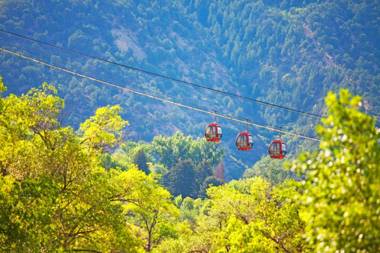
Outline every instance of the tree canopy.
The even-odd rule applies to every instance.
[[[380,131],[375,127],[376,119],[367,115],[359,110],[361,103],[360,97],[353,96],[346,90],[341,90],[339,95],[331,93],[326,97],[326,103],[328,110],[328,116],[322,120],[322,124],[317,127],[317,131],[321,137],[320,150],[314,153],[304,154],[292,164],[292,168],[305,178],[300,185],[301,193],[298,197],[301,205],[300,213],[306,225],[306,236],[309,247],[313,251],[334,252],[338,251],[353,252],[377,252],[380,248],[380,243],[378,239],[380,235],[380,169],[379,165],[380,157]]]
[[[211,147],[212,155],[206,154],[207,144],[178,133],[171,137],[158,137],[151,143],[140,143],[128,142],[119,148],[127,123],[120,115],[120,106],[109,106],[100,108],[76,130],[69,126],[63,126],[60,121],[60,114],[65,105],[54,86],[45,83],[39,88],[34,88],[19,97],[13,94],[4,96],[5,86],[0,82],[1,93],[0,100],[0,250],[7,252],[65,252],[69,251],[106,252],[310,252],[376,252],[380,250],[379,238],[380,234],[380,166],[380,133],[376,126],[376,119],[362,112],[362,103],[360,97],[351,95],[347,90],[341,90],[339,94],[330,93],[326,98],[327,115],[316,129],[321,139],[319,150],[304,153],[284,166],[290,171],[283,171],[283,166],[264,160],[247,173],[247,178],[225,183],[209,174],[209,169],[218,164],[222,151]],[[150,167],[150,175],[141,170],[141,165]],[[144,151],[144,160],[133,155]],[[158,177],[159,170],[163,177]]]
[[[0,202],[1,206],[0,217],[0,247],[2,251],[10,252],[65,251],[90,251],[101,252],[118,250],[124,252],[137,252],[147,245],[152,244],[151,239],[162,232],[153,229],[174,213],[177,208],[169,201],[170,194],[151,178],[136,169],[131,163],[127,172],[114,168],[106,170],[101,164],[104,149],[116,145],[124,127],[128,123],[119,116],[119,107],[107,107],[98,109],[92,117],[82,125],[78,134],[70,127],[61,127],[58,116],[64,105],[63,100],[56,96],[56,88],[44,83],[40,89],[34,89],[19,97],[11,95],[1,99],[2,109],[0,116],[0,166],[1,170],[0,185]],[[153,225],[145,226],[147,218]],[[136,235],[137,230],[141,230],[141,236]]]

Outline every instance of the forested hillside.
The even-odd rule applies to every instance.
[[[143,1],[127,0],[105,1],[86,0],[48,1],[0,0],[0,252],[224,253],[283,252],[347,252],[380,253],[380,135],[378,118],[380,113],[380,1],[313,1],[309,0],[209,1]],[[246,130],[242,135],[246,138],[236,139],[237,133]],[[219,123],[204,130],[212,121]]]
[[[380,38],[379,17],[379,3],[371,1],[364,1],[360,3],[353,3],[349,1],[288,1],[258,1],[249,3],[244,1],[226,1],[222,3],[204,2],[200,4],[193,3],[189,5],[188,10],[198,14],[198,22],[209,31],[214,42],[221,51],[220,56],[232,73],[239,73],[233,77],[240,84],[239,91],[261,97],[266,101],[271,101],[323,114],[323,98],[329,90],[337,90],[342,87],[346,87],[355,93],[363,96],[367,111],[379,112],[377,99],[379,95],[379,68],[380,50],[378,42]],[[294,128],[294,121],[298,119],[307,126],[302,130],[311,133],[313,129],[310,124],[316,123],[299,119],[297,115],[277,110],[269,110],[263,107],[259,113],[266,121],[276,125],[285,124],[289,127]],[[246,107],[247,113],[252,114],[252,107]]]
[[[359,3],[348,1],[228,1],[115,1],[111,3],[102,1],[57,1],[1,1],[0,6],[0,28],[29,36],[61,46],[186,80],[212,87],[320,114],[325,112],[322,101],[328,90],[348,87],[354,94],[363,95],[364,109],[374,113],[380,110],[378,101],[380,76],[379,71],[379,4],[375,1],[363,1]],[[127,140],[151,142],[156,134],[171,135],[178,131],[195,136],[202,136],[203,128],[212,118],[111,89],[27,62],[2,53],[0,66],[3,77],[10,84],[8,92],[21,94],[30,88],[45,81],[56,84],[66,103],[62,119],[64,124],[79,127],[79,123],[92,114],[97,107],[116,103],[121,105],[123,115],[132,123],[125,135]],[[207,109],[252,120],[258,123],[281,127],[309,135],[315,135],[314,127],[318,120],[297,114],[194,88],[75,55],[27,41],[1,33],[1,46],[35,56],[52,63],[130,87]],[[224,127],[224,155],[226,179],[237,178],[266,152],[266,145],[275,134],[254,128],[255,151],[248,155],[234,151],[234,139],[236,132],[246,127],[219,120]],[[298,139],[286,137],[293,155],[303,149],[312,148],[312,143],[300,143]]]

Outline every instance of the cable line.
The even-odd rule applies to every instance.
[[[250,97],[241,95],[234,93],[218,89],[213,88],[200,84],[172,77],[166,75],[151,71],[141,68],[117,62],[104,58],[96,56],[91,55],[74,49],[71,49],[56,45],[52,43],[43,41],[26,36],[18,33],[12,32],[2,29],[0,29],[0,32],[34,42],[52,47],[69,53],[73,53],[84,57],[93,59],[99,61],[104,62],[131,70],[143,73],[152,76],[161,78],[179,83],[186,85],[195,87],[225,95],[230,97],[234,97],[246,100],[252,102],[285,110],[305,115],[306,116],[317,118],[322,118],[323,115],[305,111],[281,105],[276,104]]]
[[[253,126],[253,127],[265,129],[270,131],[302,138],[305,139],[315,141],[321,141],[317,138],[308,136],[273,127],[259,124],[248,120],[238,118],[224,114],[218,113],[200,108],[191,106],[177,102],[164,98],[146,93],[133,89],[121,86],[115,83],[110,82],[106,81],[87,75],[76,72],[67,68],[58,66],[51,64],[39,59],[23,54],[19,52],[10,50],[0,47],[0,51],[29,61],[43,65],[52,69],[59,70],[77,77],[90,80],[106,86],[112,87],[123,91],[141,96],[150,98],[161,102],[173,105],[179,107],[214,116],[246,125]]]

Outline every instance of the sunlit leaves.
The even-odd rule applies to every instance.
[[[146,250],[150,251],[161,241],[163,237],[171,237],[171,234],[174,233],[172,226],[176,218],[179,214],[178,210],[172,202],[170,193],[156,183],[152,177],[148,176],[142,171],[135,169],[131,169],[126,172],[119,175],[118,180],[121,180],[120,183],[125,186],[124,194],[119,197],[119,199],[124,205],[124,211],[128,217],[128,221],[129,221],[139,227],[144,239],[146,243],[145,246]]]
[[[55,87],[45,84],[39,89],[34,89],[22,96],[10,95],[0,100],[4,106],[0,118],[0,250],[5,252],[68,251],[137,252],[147,251],[162,252],[376,252],[380,249],[380,185],[379,181],[380,135],[375,126],[375,119],[359,111],[360,99],[343,90],[339,95],[329,94],[326,99],[328,114],[317,130],[321,137],[320,151],[302,154],[291,166],[292,170],[300,174],[296,181],[281,175],[275,181],[275,186],[262,177],[253,177],[208,188],[206,199],[200,199],[178,196],[173,200],[171,194],[156,181],[156,173],[146,174],[131,163],[133,157],[125,157],[120,153],[124,171],[114,167],[119,163],[111,163],[104,168],[104,151],[108,151],[119,143],[123,130],[127,123],[119,115],[120,108],[116,106],[100,108],[93,117],[83,123],[78,134],[70,127],[61,127],[58,118],[64,102],[56,95]],[[152,144],[131,144],[130,154],[145,152],[143,159],[135,159],[139,165],[147,165],[147,159],[157,163],[175,184],[173,193],[191,195],[197,190],[193,183],[200,177],[205,184],[215,181],[200,169],[217,164],[223,153],[214,147],[211,155],[207,154],[208,144],[177,133],[172,137],[156,137]],[[264,176],[271,179],[273,175],[262,172]],[[180,156],[192,159],[181,161]]]
[[[2,77],[0,75],[0,113],[2,112],[3,104],[3,102],[1,98],[2,93],[6,91],[6,88],[3,83]]]
[[[343,90],[337,95],[330,92],[326,98],[326,104],[328,108],[328,115],[317,129],[321,137],[320,151],[314,154],[306,154],[293,164],[294,168],[306,178],[302,183],[303,193],[299,197],[302,208],[301,215],[307,226],[307,239],[311,248],[320,252],[334,252],[342,250],[346,252],[377,252],[380,248],[379,239],[380,233],[380,207],[379,202],[380,196],[379,187],[380,169],[379,165],[380,153],[380,147],[378,141],[380,137],[375,128],[375,119],[359,111],[360,97],[353,97],[347,90]]]
[[[2,93],[6,91],[6,88],[4,84],[3,85],[3,80],[1,76],[0,77],[0,93]]]
[[[188,251],[205,252],[274,252],[278,250],[288,252],[300,252],[303,248],[303,242],[301,237],[303,230],[303,223],[299,220],[297,204],[290,198],[295,194],[296,189],[293,185],[293,181],[286,182],[275,187],[271,186],[267,181],[261,178],[252,178],[238,181],[234,181],[224,185],[210,188],[208,192],[209,200],[201,201],[201,206],[195,201],[184,199],[181,204],[181,210],[186,217],[192,217],[191,220],[195,220],[195,226],[192,233],[187,232],[181,236],[176,244],[172,241],[166,246],[176,248],[181,247]]]
[[[119,114],[121,109],[120,106],[108,106],[97,109],[95,115],[91,117],[83,123],[81,124],[80,129],[82,133],[83,138],[82,142],[93,148],[101,150],[106,150],[115,147],[115,145],[119,143],[122,137],[121,132],[128,124],[128,122],[122,119]]]
[[[150,206],[165,209],[168,203],[161,205],[154,201],[148,202],[149,197],[155,196],[158,201],[169,200],[170,194],[147,176],[134,173],[133,169],[124,173],[114,169],[106,170],[102,167],[101,150],[116,145],[122,135],[122,131],[126,123],[119,115],[119,106],[98,109],[97,114],[83,124],[83,136],[78,136],[71,127],[61,127],[58,117],[63,107],[63,100],[56,96],[57,91],[52,85],[43,84],[40,89],[33,89],[26,94],[19,97],[12,95],[0,99],[5,108],[0,116],[0,202],[1,206],[0,217],[0,249],[5,252],[100,251],[123,250],[123,252],[138,252],[144,248],[144,239],[137,236],[135,223],[126,218],[132,215],[125,211],[130,203],[120,200],[121,195],[124,199],[147,197],[139,200],[147,206],[136,207],[132,217],[143,211],[149,215]],[[138,187],[132,187],[131,183],[138,184]],[[128,182],[119,178],[129,178]],[[145,189],[151,189],[148,193]]]

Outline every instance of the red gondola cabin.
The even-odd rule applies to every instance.
[[[244,131],[239,133],[236,139],[236,145],[238,149],[238,150],[247,151],[251,150],[253,147],[253,139],[251,134],[248,131]]]
[[[222,128],[217,123],[213,122],[208,125],[205,130],[205,137],[208,142],[213,142],[218,143],[221,141],[222,135]]]
[[[281,159],[285,158],[287,152],[285,143],[282,140],[278,139],[277,140],[273,140],[271,144],[269,145],[268,152],[271,158],[274,159]]]

